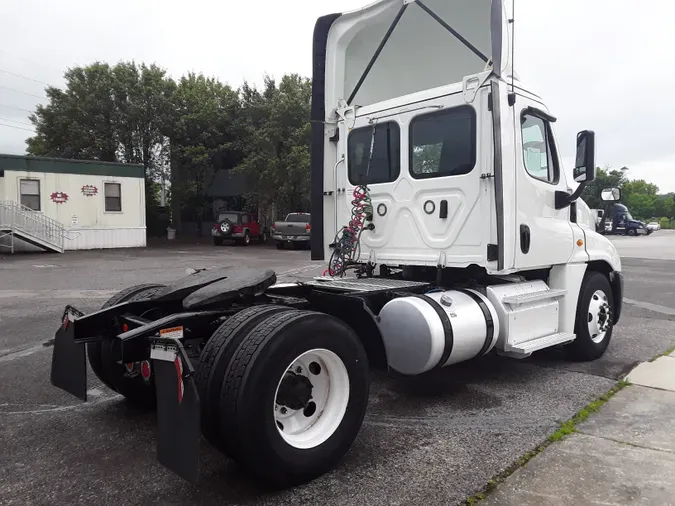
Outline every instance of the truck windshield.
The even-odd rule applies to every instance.
[[[310,215],[308,214],[288,214],[285,220],[286,222],[301,223],[309,223],[310,221]]]

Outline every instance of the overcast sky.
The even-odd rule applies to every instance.
[[[122,60],[156,62],[176,78],[188,71],[202,72],[237,86],[244,80],[260,83],[263,73],[279,76],[289,71],[311,76],[311,44],[315,18],[328,13],[341,12],[366,5],[370,0],[251,0],[245,1],[223,0],[0,0],[0,126],[0,137],[0,153],[23,153],[31,127],[26,115],[44,95],[42,82],[62,86],[62,71],[67,66],[84,65],[97,60],[112,63]],[[661,191],[675,191],[675,93],[671,90],[675,79],[675,2],[664,0],[516,0],[516,72],[545,99],[553,114],[559,117],[555,130],[568,171],[573,157],[576,131],[593,128],[597,134],[598,165],[629,166],[631,177],[645,179],[658,185]]]

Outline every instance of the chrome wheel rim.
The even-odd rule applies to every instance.
[[[589,305],[587,317],[589,334],[593,342],[597,344],[601,343],[605,338],[608,331],[611,325],[611,310],[607,294],[602,290],[596,290],[591,297]]]

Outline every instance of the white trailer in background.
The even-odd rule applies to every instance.
[[[90,249],[143,247],[146,243],[145,169],[140,165],[0,154],[0,252],[3,245],[13,251],[56,251]],[[3,238],[3,230],[8,233]]]
[[[554,131],[555,118],[540,97],[512,74],[512,22],[502,0],[381,0],[357,11],[321,17],[315,26],[311,156],[312,196],[311,225],[312,259],[327,262],[326,275],[310,281],[280,284],[272,271],[248,269],[201,271],[169,285],[131,287],[109,302],[104,310],[86,316],[68,307],[55,341],[52,383],[86,400],[85,342],[90,363],[101,380],[135,403],[158,407],[158,460],[185,478],[196,479],[200,434],[268,483],[287,487],[326,473],[341,460],[358,434],[368,403],[370,367],[412,377],[491,353],[524,359],[539,350],[561,345],[574,360],[595,360],[604,354],[620,316],[623,290],[620,258],[612,244],[591,226],[592,214],[578,199],[585,185],[595,178],[595,135],[582,130],[576,139],[576,164],[568,174],[563,168]]]

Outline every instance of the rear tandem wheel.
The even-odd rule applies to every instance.
[[[267,314],[239,337],[236,349],[228,363],[222,382],[218,405],[212,405],[209,397],[206,410],[218,412],[221,421],[218,426],[221,440],[227,439],[232,457],[263,482],[279,488],[301,484],[324,474],[336,466],[349,450],[359,431],[365,415],[369,396],[370,376],[366,353],[357,335],[344,322],[327,314],[301,310],[290,310]],[[216,382],[222,379],[217,373],[209,381]]]
[[[111,358],[112,341],[106,340],[87,343],[87,356],[92,369],[101,382],[109,388],[121,394],[131,403],[141,407],[154,408],[156,404],[156,393],[152,375],[149,382],[145,382],[139,374],[134,377],[129,377],[125,366],[117,363]],[[150,297],[166,285],[157,284],[144,284],[130,287],[120,292],[104,303],[101,310],[121,303],[139,300]]]
[[[268,317],[281,311],[290,310],[289,307],[277,305],[260,305],[246,308],[226,320],[213,334],[209,339],[200,354],[199,363],[195,373],[195,381],[200,399],[201,411],[202,433],[209,442],[227,456],[233,456],[233,440],[230,436],[228,420],[221,420],[218,408],[223,379],[227,368],[237,348],[249,332]]]

